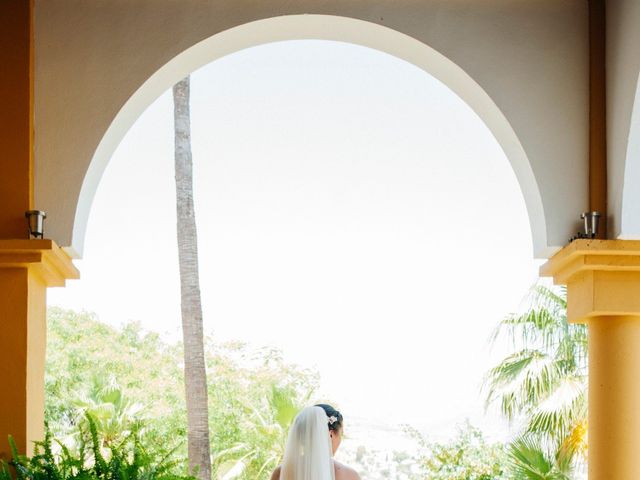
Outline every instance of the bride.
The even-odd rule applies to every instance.
[[[352,469],[336,461],[332,457],[340,444],[342,436],[343,418],[339,412],[329,405],[321,404],[304,408],[295,419],[289,433],[282,465],[276,468],[272,475],[270,480],[360,480],[360,476]]]

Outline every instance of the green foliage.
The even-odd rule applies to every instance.
[[[168,456],[161,456],[153,450],[146,449],[143,445],[140,433],[136,428],[117,443],[108,443],[100,432],[93,418],[87,413],[86,420],[87,429],[80,428],[76,450],[69,449],[62,442],[56,441],[58,448],[54,444],[51,432],[47,427],[44,441],[36,443],[35,454],[30,458],[19,454],[11,438],[10,441],[13,457],[11,464],[15,468],[16,480],[194,480],[194,477],[183,474],[185,467],[181,462],[170,460]],[[0,478],[7,480],[11,479],[9,465],[5,462],[0,462]]]
[[[48,355],[46,369],[46,410],[51,432],[62,441],[52,446],[60,464],[67,465],[64,476],[47,480],[86,480],[80,474],[86,460],[100,480],[156,480],[147,468],[149,479],[131,471],[137,463],[151,457],[169,463],[186,456],[186,418],[181,345],[169,343],[156,334],[144,332],[137,323],[129,323],[120,328],[111,327],[100,322],[91,314],[51,308],[49,314]],[[205,359],[208,372],[209,413],[213,479],[266,480],[281,459],[289,425],[302,406],[308,404],[318,384],[318,375],[286,362],[279,350],[268,348],[251,348],[240,342],[216,344],[208,337],[205,343]],[[452,441],[439,443],[428,442],[416,432],[411,431],[419,447],[419,453],[393,452],[381,460],[380,452],[359,451],[357,467],[369,478],[403,478],[409,480],[503,480],[507,454],[501,445],[487,443],[478,430],[466,424]],[[0,465],[0,480],[4,474]]]
[[[0,480],[13,480],[11,474],[9,467],[5,462],[0,461]]]
[[[513,442],[509,449],[509,456],[518,475],[532,475],[517,478],[565,478],[567,468],[583,460],[586,455],[587,383],[587,330],[585,325],[569,324],[566,318],[566,293],[564,289],[557,290],[541,285],[535,285],[531,290],[523,311],[509,316],[500,322],[494,336],[494,340],[505,334],[514,351],[488,372],[485,383],[488,389],[487,403],[498,403],[504,416],[509,419],[520,418],[525,420],[523,436]]]
[[[78,393],[78,397],[72,400],[73,405],[84,414],[80,417],[85,420],[91,418],[100,432],[104,445],[111,445],[136,428],[140,420],[141,405],[132,401],[125,394],[115,378],[111,376],[98,375],[93,377],[88,391]]]
[[[74,431],[76,426],[83,418],[83,412],[87,409],[94,414],[98,423],[114,423],[123,422],[122,431],[129,428],[126,423],[140,416],[142,406],[146,417],[150,419],[148,427],[155,438],[152,443],[165,444],[165,439],[185,438],[185,417],[183,375],[179,358],[181,351],[179,346],[164,343],[158,334],[143,332],[139,324],[131,322],[119,330],[102,323],[92,314],[75,312],[58,308],[48,308],[47,360],[45,377],[46,415],[53,434],[58,437],[63,437]],[[114,388],[127,396],[131,405],[124,405],[109,396],[108,388]],[[115,415],[109,417],[108,410]]]
[[[506,455],[503,445],[498,443],[493,444],[487,443],[480,431],[467,422],[459,428],[456,436],[448,442],[429,442],[417,431],[407,427],[407,432],[418,441],[420,449],[417,459],[418,472],[411,477],[414,480],[503,480],[508,478],[505,471]]]
[[[570,480],[573,472],[573,453],[565,449],[559,449],[554,452],[549,452],[538,435],[527,434],[518,438],[510,444],[508,448],[509,456],[513,474],[519,479],[536,480]]]
[[[238,478],[266,478],[279,463],[284,453],[285,442],[288,429],[296,415],[308,401],[308,396],[303,398],[299,396],[297,392],[288,387],[282,388],[272,384],[270,393],[268,397],[264,397],[262,402],[252,405],[246,405],[245,415],[240,419],[239,430],[245,435],[240,435],[226,450],[218,450],[214,458],[214,467],[219,474],[229,474],[236,471]]]
[[[46,373],[46,413],[52,432],[72,446],[79,427],[87,428],[84,414],[88,412],[94,418],[104,446],[114,446],[143,422],[145,442],[161,451],[166,450],[166,445],[180,445],[174,455],[186,457],[186,416],[181,345],[166,342],[158,334],[144,332],[138,323],[129,323],[121,328],[113,328],[98,321],[94,315],[50,307],[48,315],[49,327]],[[239,480],[268,478],[270,471],[280,461],[289,424],[317,387],[318,375],[285,362],[280,351],[271,348],[253,349],[242,343],[214,344],[210,338],[205,343],[205,358],[209,376],[209,419],[215,478],[225,475]]]
[[[288,428],[298,411],[308,402],[318,383],[318,375],[285,362],[280,351],[270,348],[251,349],[239,342],[227,344],[216,349],[209,339],[206,346],[209,372],[209,396],[210,426],[214,473],[232,478],[251,480],[269,478],[269,474],[279,463],[282,457]]]

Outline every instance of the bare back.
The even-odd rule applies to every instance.
[[[359,474],[353,469],[341,463],[334,460],[335,480],[360,480]]]
[[[349,467],[338,462],[334,460],[333,462],[334,464],[335,480],[360,480],[360,477],[356,471]],[[271,477],[271,480],[280,480],[280,465],[274,471]]]

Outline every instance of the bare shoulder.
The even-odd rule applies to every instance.
[[[334,460],[335,470],[336,476],[336,480],[361,480],[359,475],[354,469],[339,462]]]
[[[274,471],[272,474],[271,479],[272,480],[279,480],[280,478],[280,472],[281,468],[279,465]]]

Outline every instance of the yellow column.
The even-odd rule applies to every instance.
[[[555,284],[567,284],[567,316],[570,323],[587,323],[589,330],[589,480],[640,480],[640,241],[604,240],[577,240],[560,251],[541,268],[541,275],[553,276]]]
[[[0,398],[0,457],[9,457],[7,437],[13,435],[20,452],[31,454],[34,440],[43,439],[44,411],[44,378],[46,335],[46,287],[63,286],[66,278],[78,278],[78,273],[67,254],[50,240],[0,240],[0,380],[2,384]]]
[[[33,440],[42,439],[44,408],[44,386],[46,287],[64,284],[64,278],[76,278],[78,274],[67,255],[49,240],[27,240],[27,226],[24,212],[33,208],[33,24],[34,0],[0,0],[0,96],[2,103],[0,110],[0,457],[8,457],[7,434],[13,435],[20,451],[30,453]]]

